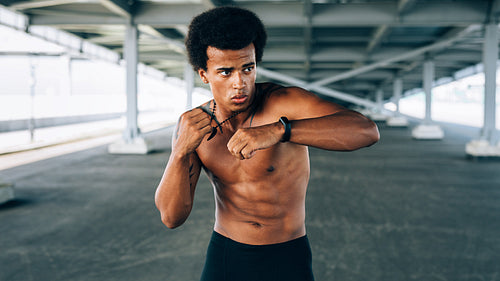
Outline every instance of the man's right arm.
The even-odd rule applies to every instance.
[[[174,228],[183,224],[189,215],[193,204],[195,188],[201,171],[201,163],[195,151],[205,136],[211,131],[210,120],[207,114],[200,109],[194,109],[183,114],[179,120],[173,135],[172,150],[168,163],[155,195],[155,203],[161,214],[162,221],[168,228]]]

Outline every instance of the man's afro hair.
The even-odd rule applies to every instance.
[[[202,69],[207,70],[207,48],[211,46],[221,50],[240,50],[253,43],[255,48],[256,62],[258,63],[262,60],[263,52],[266,42],[267,35],[263,24],[259,18],[252,12],[247,10],[235,7],[218,7],[207,11],[195,17],[190,24],[188,34],[185,43],[189,59],[195,71]]]

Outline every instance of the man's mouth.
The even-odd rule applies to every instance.
[[[248,98],[248,96],[246,95],[237,95],[235,96],[234,96],[230,99],[235,103],[240,104],[245,102]]]

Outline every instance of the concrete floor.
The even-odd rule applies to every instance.
[[[372,147],[349,153],[310,150],[312,171],[307,198],[307,227],[313,253],[313,264],[316,280],[500,280],[500,160],[470,160],[465,157],[465,143],[478,134],[478,130],[454,126],[444,126],[446,137],[440,141],[412,141],[409,129],[393,129],[380,125],[381,141]],[[163,131],[153,135],[160,150],[148,155],[109,155],[103,146],[1,171],[0,178],[15,183],[16,200],[0,206],[0,281],[29,280],[172,280],[185,281],[198,280],[203,265],[205,252],[212,230],[214,205],[212,190],[205,176],[200,177],[193,212],[184,226],[171,231],[162,225],[153,201],[154,193],[169,155],[167,144],[171,142]]]

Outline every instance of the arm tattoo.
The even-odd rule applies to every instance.
[[[195,174],[192,172],[194,164],[191,164],[189,168],[189,176],[190,178]]]
[[[192,187],[192,183],[191,179],[194,175],[193,168],[194,164],[192,162],[189,168],[189,181],[191,189]]]

